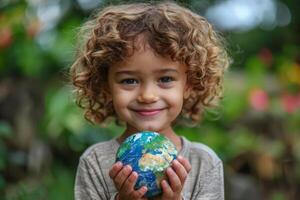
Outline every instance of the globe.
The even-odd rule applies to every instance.
[[[145,196],[149,198],[161,194],[162,190],[161,191],[160,181],[166,178],[165,174],[165,170],[169,167],[171,163],[177,156],[177,151],[175,145],[168,139],[164,136],[159,134],[159,133],[147,131],[143,131],[132,135],[125,140],[120,146],[117,152],[116,159],[117,161],[121,161],[124,165],[129,165],[132,167],[133,171],[137,172],[139,176],[135,185],[135,189],[138,189],[143,186],[146,186],[148,190]]]

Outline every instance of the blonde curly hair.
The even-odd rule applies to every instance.
[[[192,88],[189,98],[184,101],[181,116],[196,123],[200,121],[203,110],[207,107],[212,107],[218,105],[219,99],[222,98],[223,82],[224,73],[229,64],[229,58],[224,47],[222,40],[205,18],[198,15],[189,10],[174,3],[168,2],[154,4],[138,3],[123,5],[109,6],[96,14],[93,19],[87,21],[80,31],[80,43],[76,59],[70,70],[78,105],[85,109],[85,118],[91,122],[100,123],[104,122],[108,117],[116,117],[113,106],[107,87],[107,81],[108,71],[111,66],[116,63],[121,62],[133,54],[135,50],[135,42],[138,37],[143,35],[148,45],[159,55],[166,57],[184,64],[188,67],[187,73],[188,81]]]

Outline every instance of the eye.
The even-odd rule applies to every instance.
[[[133,84],[137,84],[139,82],[137,80],[132,78],[127,78],[129,79],[124,79],[120,81],[121,84],[125,84],[129,85]]]
[[[170,76],[163,76],[165,77],[161,77],[159,80],[160,83],[168,83],[174,81],[174,80],[175,79]]]

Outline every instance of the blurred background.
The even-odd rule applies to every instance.
[[[224,162],[227,200],[300,200],[300,40],[299,1],[283,0],[183,0],[178,2],[206,17],[227,40],[227,47],[233,62],[226,76],[225,95],[220,107],[206,112],[204,120],[196,127],[192,128],[180,126],[176,127],[177,132],[191,140],[205,143],[214,149]],[[73,188],[76,169],[79,157],[87,147],[99,141],[107,140],[120,134],[124,128],[111,124],[104,128],[92,125],[84,120],[82,112],[75,104],[68,78],[68,69],[74,58],[75,38],[78,28],[88,17],[94,9],[123,1],[91,0],[0,0],[0,199],[13,200],[64,200],[73,199]]]

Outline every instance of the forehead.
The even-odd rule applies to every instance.
[[[186,69],[185,65],[179,63],[179,62],[171,60],[168,56],[163,56],[158,53],[152,48],[148,42],[147,34],[139,34],[132,42],[132,52],[129,52],[129,56],[125,58],[121,61],[112,65],[109,69],[110,73],[115,73],[121,71],[135,71],[142,74],[149,74],[153,72],[166,72],[170,69],[169,71],[177,71],[180,73],[184,73]]]
[[[184,67],[183,66],[183,65],[176,61],[172,61],[170,58],[161,56],[156,53],[150,46],[146,44],[135,50],[134,53],[123,61],[113,66],[114,70],[122,70],[127,69],[147,72],[148,71],[160,71],[164,69],[170,69],[179,70]]]

